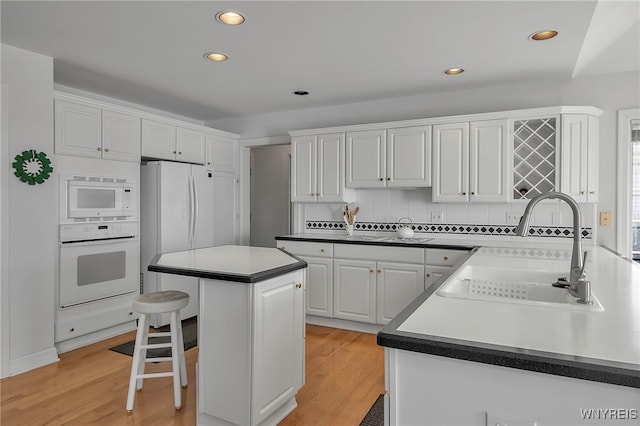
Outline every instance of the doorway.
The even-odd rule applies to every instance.
[[[291,234],[290,172],[291,152],[290,143],[285,145],[268,145],[250,148],[250,166],[251,170],[250,187],[250,245],[262,247],[276,247],[275,236]]]

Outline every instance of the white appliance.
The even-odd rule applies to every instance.
[[[185,319],[198,314],[198,282],[197,278],[151,272],[147,270],[150,261],[158,254],[214,246],[213,213],[214,182],[212,169],[197,165],[164,161],[142,163],[140,180],[141,254],[141,269],[143,293],[166,290],[181,290],[191,295],[189,305],[181,311],[181,317]],[[169,314],[157,314],[151,317],[150,324],[156,328],[169,323]]]
[[[61,174],[59,192],[61,197],[60,202],[60,223],[67,223],[99,221],[137,220],[137,182],[130,178],[86,176],[70,174]]]
[[[66,308],[125,294],[139,293],[139,243],[137,222],[99,222],[97,223],[69,224],[60,225],[60,271],[59,308]]]

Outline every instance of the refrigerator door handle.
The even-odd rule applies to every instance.
[[[189,174],[189,197],[190,201],[189,224],[189,242],[193,242],[194,238],[194,234],[193,230],[194,226],[194,214],[195,204],[194,189],[194,185],[193,176]]]
[[[193,241],[197,240],[196,239],[196,235],[198,223],[199,206],[199,202],[197,182],[194,175],[192,178],[193,186],[194,201],[193,218],[193,230],[192,237],[193,235]]]

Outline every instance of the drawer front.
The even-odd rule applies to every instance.
[[[402,247],[380,246],[353,244],[334,244],[334,258],[356,259],[399,262],[406,263],[413,263],[422,264],[424,260],[424,249],[420,248]]]
[[[277,248],[281,248],[295,255],[303,256],[326,257],[333,257],[333,243],[324,243],[300,241],[278,240],[277,243]]]
[[[469,251],[463,250],[437,249],[425,249],[425,259],[424,263],[428,265],[451,266],[469,255]]]
[[[60,342],[124,323],[135,320],[139,318],[139,314],[133,310],[131,304],[126,304],[103,311],[97,311],[91,314],[87,314],[72,318],[57,321],[55,325],[55,343]]]

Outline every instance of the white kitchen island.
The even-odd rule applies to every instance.
[[[284,251],[273,248],[238,246],[220,246],[158,255],[149,266],[150,271],[199,277],[199,291],[197,387],[197,425],[275,425],[297,407],[295,396],[304,383],[304,330],[303,293],[305,286],[306,262]]]

